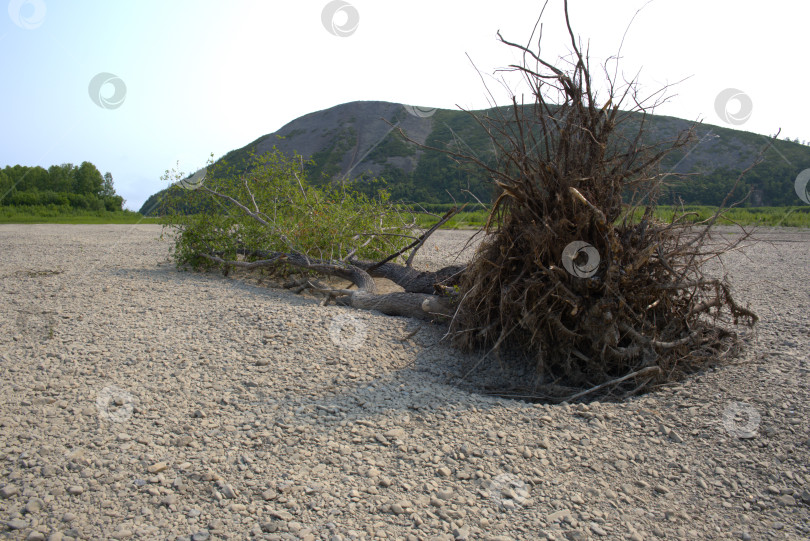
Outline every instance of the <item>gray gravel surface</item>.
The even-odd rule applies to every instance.
[[[159,226],[0,225],[0,535],[7,539],[299,539],[306,540],[393,539],[810,539],[810,407],[808,403],[810,332],[810,232],[767,229],[758,234],[763,241],[746,251],[728,254],[716,272],[729,272],[739,298],[750,302],[763,318],[755,342],[738,364],[706,371],[660,391],[622,403],[543,406],[487,396],[458,381],[466,358],[441,343],[441,327],[333,306],[238,277],[178,272],[168,259],[170,242],[159,240]],[[468,233],[442,232],[426,246],[419,265],[437,267]]]

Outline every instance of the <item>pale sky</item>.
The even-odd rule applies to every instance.
[[[274,1],[150,0],[1,0],[9,6],[0,15],[0,166],[91,162],[114,177],[117,192],[127,200],[127,207],[136,211],[147,197],[167,185],[159,177],[178,160],[184,172],[200,168],[212,151],[217,158],[305,114],[354,100],[380,100],[432,107],[480,109],[490,106],[477,66],[500,105],[508,102],[508,95],[491,74],[518,59],[512,50],[496,41],[496,30],[512,41],[527,42],[543,1],[413,0],[405,3],[380,0],[342,0],[337,5],[325,0]],[[655,112],[765,134],[782,129],[782,136],[810,140],[810,108],[805,100],[810,81],[805,63],[810,2],[799,0],[752,2],[725,0],[569,0],[574,31],[590,44],[592,66],[616,54],[628,23],[642,6],[622,46],[623,73],[632,78],[640,70],[641,89],[651,92],[663,85],[683,81],[670,90],[674,97]],[[550,0],[544,19],[543,54],[551,60],[566,52],[568,45],[561,15],[562,0]],[[721,117],[714,106],[719,95],[733,98]],[[508,84],[518,93],[526,88],[510,80]],[[96,86],[95,101],[90,96],[91,81]]]

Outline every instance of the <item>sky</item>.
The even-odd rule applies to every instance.
[[[178,163],[184,173],[203,167],[211,152],[217,158],[308,113],[355,100],[377,100],[448,109],[479,109],[508,103],[510,92],[520,95],[528,90],[525,83],[496,71],[520,60],[513,50],[497,41],[497,30],[509,41],[528,43],[544,1],[514,0],[442,0],[398,2],[379,0],[229,0],[115,0],[1,0],[9,9],[0,11],[0,166],[93,162],[101,172],[112,172],[117,193],[125,198],[127,208],[137,211],[148,196],[167,186],[160,176]],[[652,94],[666,84],[671,97],[654,112],[762,134],[810,140],[810,106],[804,101],[810,78],[801,58],[807,53],[806,27],[810,14],[810,2],[795,0],[744,3],[735,0],[569,0],[573,31],[589,49],[592,67],[620,54],[619,78],[638,79],[642,95]],[[560,0],[550,0],[543,16],[542,55],[551,61],[570,52]]]

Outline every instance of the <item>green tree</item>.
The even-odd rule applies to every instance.
[[[8,176],[6,175],[4,171],[0,170],[0,204],[3,204],[7,198],[10,192],[12,187],[12,183]]]
[[[100,194],[103,197],[112,197],[116,195],[113,178],[111,172],[106,172],[103,178],[103,182]]]
[[[71,173],[72,165],[68,164],[60,165],[51,165],[48,169],[50,189],[59,193],[67,193],[71,191],[73,182]]]
[[[76,172],[74,188],[73,193],[91,195],[99,195],[102,190],[104,179],[102,175],[99,171],[92,163],[86,161],[81,164]]]

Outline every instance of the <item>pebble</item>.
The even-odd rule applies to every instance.
[[[153,474],[165,471],[168,467],[168,464],[165,462],[157,462],[157,463],[150,465],[147,469],[148,473],[152,473]]]
[[[5,524],[12,530],[18,530],[26,528],[28,525],[27,521],[20,519],[12,519]]]
[[[0,498],[6,499],[11,497],[19,493],[19,487],[12,485],[6,485],[0,489]]]

